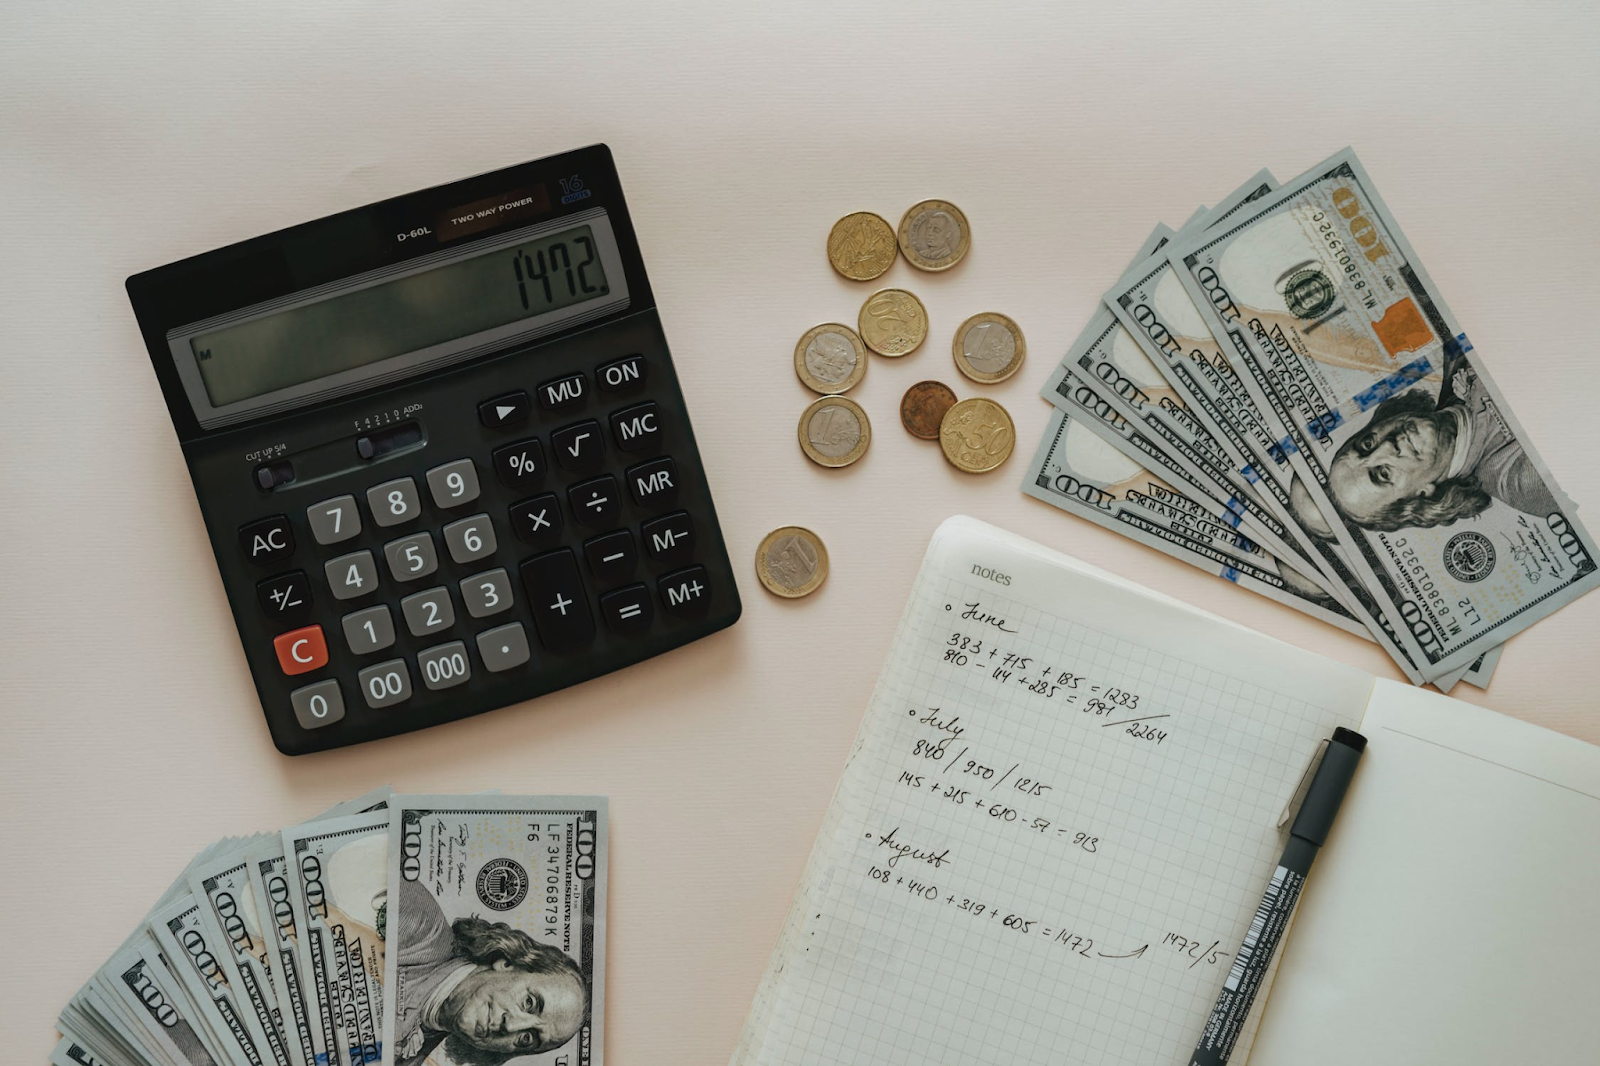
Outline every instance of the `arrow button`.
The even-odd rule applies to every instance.
[[[528,417],[531,409],[530,398],[525,391],[519,390],[483,401],[478,406],[478,414],[483,425],[492,429],[523,423]]]

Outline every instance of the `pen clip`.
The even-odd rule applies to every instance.
[[[1330,742],[1324,737],[1315,747],[1307,759],[1302,774],[1290,796],[1286,800],[1276,824],[1276,828],[1281,830],[1290,820],[1301,802],[1302,803],[1315,769]]]

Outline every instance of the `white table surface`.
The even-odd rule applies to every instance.
[[[42,1059],[59,1006],[106,957],[190,853],[217,836],[279,826],[382,782],[409,789],[608,793],[613,803],[605,1050],[612,1063],[718,1064],[729,1054],[931,530],[956,511],[978,515],[1193,603],[1382,676],[1399,676],[1378,649],[1022,496],[1017,485],[1049,411],[1034,393],[1154,220],[1176,224],[1265,164],[1284,179],[1352,142],[1552,469],[1571,496],[1600,510],[1600,438],[1593,330],[1600,160],[1600,21],[1593,6],[1345,3],[1337,6],[1056,3],[919,8],[855,2],[780,5],[683,3],[480,5],[281,3],[270,5],[10,5],[0,35],[0,452],[3,462],[0,791],[7,859],[0,875],[0,1040],[20,1062]],[[329,212],[600,140],[614,150],[741,584],[744,620],[701,644],[514,710],[332,754],[287,760],[270,746],[173,432],[121,286],[127,274]],[[872,451],[844,472],[815,468],[796,449],[795,420],[809,397],[790,369],[794,339],[818,321],[851,320],[871,287],[835,277],[822,252],[828,226],[853,209],[890,217],[929,195],[962,205],[976,233],[968,261],[943,276],[897,264],[881,282],[912,287],[929,306],[933,334],[913,358],[875,362],[853,395],[875,420]],[[1513,640],[1487,693],[1458,687],[1462,698],[1600,743],[1595,677],[1600,598],[1590,596]],[[897,426],[899,393],[925,376],[1007,404],[1023,441],[1009,465],[987,477],[965,477]],[[984,389],[957,378],[947,354],[955,325],[981,309],[1010,313],[1026,330],[1031,360],[1010,383]],[[755,583],[750,558],[764,532],[794,522],[826,538],[833,576],[810,600],[779,602]]]

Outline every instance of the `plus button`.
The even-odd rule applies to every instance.
[[[563,596],[558,593],[550,608],[560,611],[564,618],[567,612],[567,607],[571,605],[573,601]]]

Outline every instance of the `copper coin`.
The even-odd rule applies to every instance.
[[[926,440],[938,440],[943,416],[956,402],[956,396],[949,387],[938,381],[928,380],[913,384],[904,394],[900,406],[900,414],[903,426],[914,436]]]

